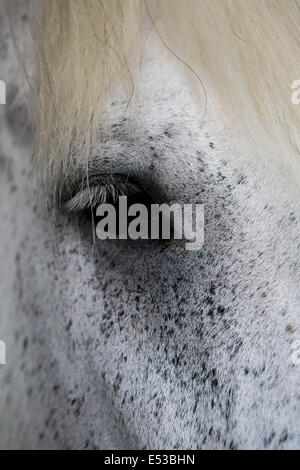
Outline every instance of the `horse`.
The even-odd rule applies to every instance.
[[[6,365],[0,365],[0,447],[4,449],[297,449],[300,444],[300,369],[295,357],[295,344],[300,338],[299,295],[299,152],[298,139],[300,108],[292,102],[292,82],[300,78],[297,67],[300,3],[270,0],[156,0],[11,0],[1,2],[0,25],[0,79],[6,84],[6,104],[0,104],[1,251],[0,276],[0,338],[6,345]],[[176,240],[98,240],[95,234],[96,219],[91,194],[128,195],[131,187],[138,188],[133,198],[169,204],[204,204],[204,247],[194,251],[185,250]]]

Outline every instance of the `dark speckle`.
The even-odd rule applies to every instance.
[[[272,442],[275,436],[275,432],[274,431],[268,436],[270,437],[265,438],[264,441],[264,447],[268,447]]]
[[[285,330],[287,334],[292,334],[294,331],[294,329],[292,325],[289,324],[287,325]]]

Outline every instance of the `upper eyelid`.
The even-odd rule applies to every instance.
[[[92,156],[86,168],[82,167],[73,172],[78,176],[72,176],[71,180],[66,182],[61,189],[58,201],[58,210],[64,212],[70,212],[79,211],[94,207],[106,201],[101,195],[101,185],[106,184],[109,179],[111,185],[110,196],[113,196],[114,189],[120,189],[120,183],[124,195],[131,195],[127,193],[132,191],[144,193],[149,196],[154,200],[168,200],[164,190],[162,181],[156,181],[155,173],[153,173],[152,161],[146,154],[142,154],[137,157],[136,153],[129,155],[125,152],[115,155],[105,156],[106,155],[99,155],[99,151]]]

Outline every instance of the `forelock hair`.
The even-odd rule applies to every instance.
[[[177,56],[182,58],[204,82],[209,83],[217,93],[224,108],[234,118],[244,122],[244,128],[260,150],[259,155],[268,154],[268,145],[276,151],[272,157],[288,173],[297,179],[300,175],[299,142],[300,108],[291,102],[291,82],[300,78],[299,67],[299,44],[300,2],[289,0],[144,0],[39,0],[40,15],[35,20],[36,28],[39,32],[37,53],[38,71],[37,128],[38,146],[37,157],[39,166],[45,168],[50,180],[69,175],[70,168],[87,163],[100,124],[104,98],[118,83],[125,83],[129,99],[135,86],[145,19],[150,16],[152,23],[166,46]],[[74,154],[81,156],[78,161]]]

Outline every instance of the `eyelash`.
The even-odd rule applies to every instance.
[[[114,204],[118,201],[119,196],[135,197],[137,200],[140,196],[142,200],[145,196],[144,191],[135,183],[131,181],[126,177],[119,175],[113,176],[102,176],[101,182],[97,183],[96,181],[91,182],[81,189],[72,197],[63,204],[63,211],[67,213],[72,213],[83,212],[83,211],[96,209],[99,204],[107,203],[108,202]]]

